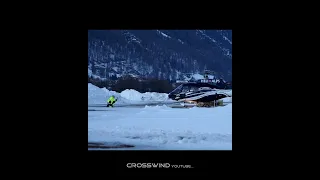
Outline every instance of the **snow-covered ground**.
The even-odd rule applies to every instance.
[[[201,108],[195,107],[187,109],[171,108],[165,105],[161,106],[127,107],[115,107],[113,108],[99,107],[94,108],[99,111],[88,111],[88,142],[95,142],[120,143],[136,146],[133,148],[125,148],[129,150],[149,149],[154,150],[210,150],[220,149],[232,150],[232,103],[222,107],[208,108]],[[126,90],[120,93],[109,91],[105,89],[101,89],[89,84],[88,87],[89,92],[88,97],[89,103],[106,103],[106,99],[111,95],[118,97],[119,103],[127,104],[139,102],[164,102],[168,101],[167,94],[157,93],[140,93],[133,90]],[[232,98],[226,99],[226,101],[232,102]]]

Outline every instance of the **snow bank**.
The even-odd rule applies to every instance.
[[[138,101],[142,100],[143,95],[137,91],[132,89],[129,89],[125,90],[120,93],[121,97],[134,101]]]
[[[92,83],[88,83],[88,103],[91,104],[105,104],[108,98],[112,95],[114,95],[117,99],[118,97],[118,103],[127,103],[128,101],[128,100],[121,98],[121,97],[118,92],[112,91],[107,90],[109,89],[104,88],[100,88],[91,84]]]
[[[152,92],[141,93],[135,90],[131,89],[126,89],[128,90],[125,90],[120,93],[121,97],[125,98],[126,99],[133,101],[164,101],[168,100],[168,94],[164,93],[160,93]]]
[[[168,96],[169,95],[165,93],[161,93],[151,92],[141,93],[135,90],[131,89],[125,90],[120,93],[113,91],[109,91],[108,89],[104,88],[100,88],[91,84],[92,83],[88,83],[88,98],[89,104],[101,104],[99,103],[105,104],[108,98],[112,95],[113,95],[118,99],[117,104],[124,104],[131,103],[146,102],[165,101],[169,101]]]

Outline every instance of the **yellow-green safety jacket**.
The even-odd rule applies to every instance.
[[[117,101],[112,95],[108,100],[108,103],[113,104]]]

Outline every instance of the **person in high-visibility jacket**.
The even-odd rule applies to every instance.
[[[117,100],[113,95],[108,99],[107,103],[108,101],[108,103],[107,107],[111,106],[112,108],[114,104]]]

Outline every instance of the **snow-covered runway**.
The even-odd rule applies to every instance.
[[[131,145],[152,149],[223,149],[232,150],[232,103],[224,107],[206,108],[175,109],[165,106],[157,106],[141,108],[130,108],[126,107],[112,108],[104,108],[105,111],[88,111],[88,142],[118,142]],[[102,110],[103,108],[96,108]]]
[[[196,107],[190,108],[169,108],[170,102],[166,101],[159,102],[160,105],[147,106],[143,103],[149,103],[145,101],[139,105],[126,105],[130,100],[123,98],[118,105],[113,108],[88,106],[88,142],[93,143],[100,142],[110,144],[132,145],[135,147],[124,148],[120,148],[126,150],[203,150],[232,150],[232,102],[223,107],[207,108],[200,108]],[[106,99],[108,95],[104,98],[98,97],[96,92],[103,94],[98,89],[94,89],[96,94],[89,94],[89,103],[91,97],[95,96],[95,100],[91,98],[91,104],[103,103],[102,99]],[[118,148],[106,150],[120,150]],[[119,94],[118,98],[122,98]]]

